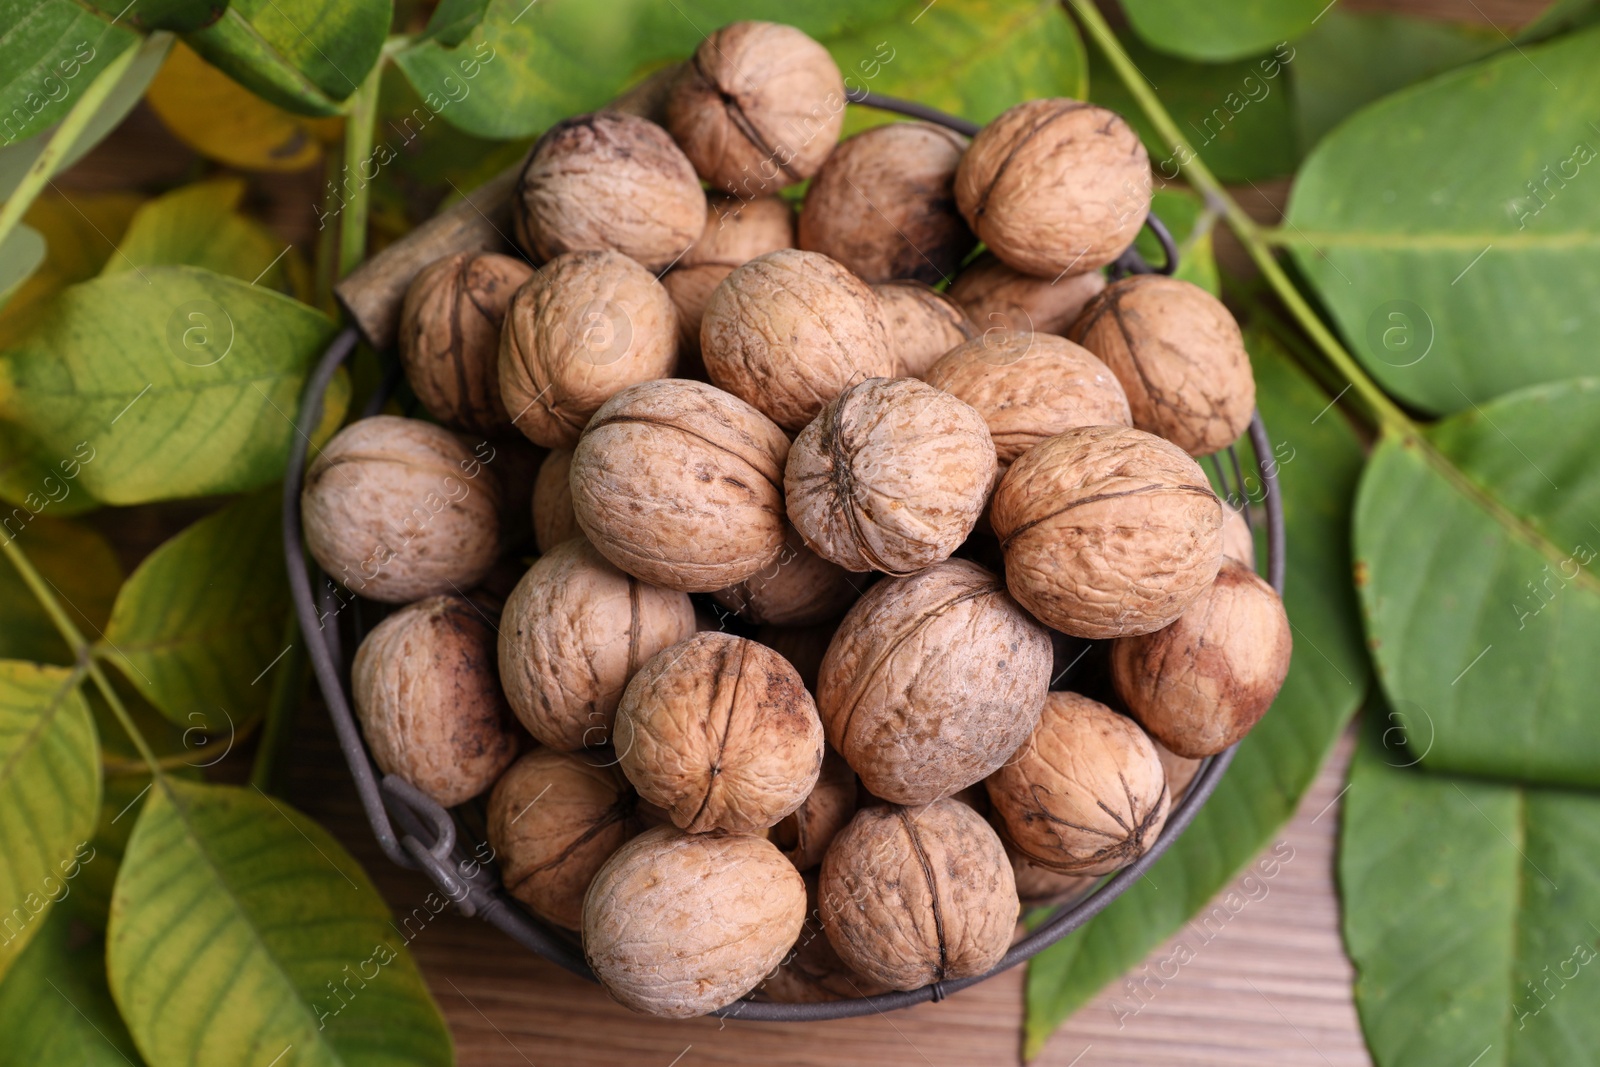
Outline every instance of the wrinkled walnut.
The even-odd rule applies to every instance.
[[[1015,271],[987,251],[962,271],[948,289],[948,297],[958,303],[980,330],[1000,329],[1066,335],[1087,304],[1107,286],[1104,275],[1096,271],[1057,278],[1041,278]]]
[[[798,435],[789,455],[784,479],[789,517],[813,552],[851,571],[879,570],[892,574],[910,574],[950,556],[967,538],[983,510],[997,473],[995,448],[982,416],[969,405],[942,391],[915,380],[873,378],[847,389]]]
[[[385,774],[396,774],[448,808],[485,791],[515,757],[518,745],[509,707],[501,693],[495,668],[494,633],[481,614],[463,598],[439,595],[410,605],[385,618],[361,643],[353,662],[351,682],[357,714],[374,761]]]
[[[895,359],[895,376],[920,378],[935,361],[949,350],[978,335],[977,329],[958,305],[943,294],[920,282],[902,280],[882,283],[872,287],[882,306]]]
[[[1282,685],[1290,663],[1292,635],[1282,602],[1272,587],[1242,564],[1230,559],[1223,563],[1214,583],[1172,625],[1148,635],[1118,639],[1111,647],[1112,676],[1119,695],[1149,732],[1179,756],[1196,759],[1219,753],[1244,737],[1268,710]]]
[[[765,830],[799,808],[817,781],[823,754],[823,731],[813,700],[796,672],[780,654],[755,642],[725,633],[703,632],[657,654],[632,678],[617,710],[615,733],[620,766],[643,799],[664,809],[679,828],[696,833],[718,830],[744,832]]]
[[[995,831],[970,807],[945,798],[918,810],[883,804],[862,809],[836,839],[823,861],[818,892],[825,932],[841,959],[851,968],[891,989],[912,990],[936,982],[984,974],[998,964],[1010,943],[1019,908],[1011,864]]]
[[[833,749],[826,749],[818,778],[813,788],[798,808],[768,829],[767,835],[802,872],[818,866],[835,836],[851,819],[857,807],[857,783],[855,774],[844,760]]]
[[[830,622],[806,626],[785,626],[763,625],[756,632],[756,640],[778,652],[796,668],[809,691],[816,693],[820,667],[838,623]]]
[[[782,553],[766,568],[742,582],[712,593],[717,602],[751,623],[802,626],[835,619],[842,615],[856,599],[862,581],[840,567],[818,556],[806,547],[798,532],[790,526]]]
[[[1183,799],[1200,768],[1203,761],[1199,759],[1192,759],[1177,755],[1152,736],[1151,740],[1161,761],[1165,773],[1172,805],[1175,807]]]
[[[834,1001],[881,994],[890,991],[888,987],[851,970],[840,958],[825,934],[817,894],[817,875],[812,873],[805,876],[807,892],[807,915],[799,937],[776,971],[757,987],[753,994],[754,1000],[777,1003],[813,1003]]]
[[[1061,98],[1028,100],[1007,110],[977,134],[961,161],[956,177],[954,196],[969,226],[997,257],[1018,271],[1052,279],[1060,275],[1087,273],[1111,262],[1132,243],[1149,212],[1153,183],[1146,151],[1137,134],[1117,114],[1092,104]]]
[[[1008,587],[1019,602],[1049,627],[1075,636],[1100,639],[1150,632],[1171,623],[1209,586],[1221,563],[1222,506],[1198,465],[1176,446],[1136,429],[1102,426],[1071,429],[1034,447],[1010,467],[995,494],[989,517],[1004,552]]]
[[[596,413],[575,452],[570,477],[577,523],[602,553],[623,569],[664,588],[708,592],[741,582],[769,566],[782,552],[786,528],[782,492],[783,468],[789,445],[781,430],[761,413],[735,397],[702,383],[671,379],[637,385],[619,393]]]
[[[1108,874],[1135,861],[1153,845],[1166,821],[1170,803],[1163,768],[1152,742],[1135,723],[1092,699],[1068,692],[1051,692],[1037,726],[1023,749],[986,781],[1000,834],[1027,860],[1052,870],[1078,874]]]
[[[740,999],[776,967],[799,935],[807,911],[804,880],[777,848],[762,838],[743,834],[686,834],[669,826],[645,831],[621,847],[596,874],[584,902],[583,947],[589,966],[615,999],[637,1012],[674,1017],[700,1015]]]
[[[1224,500],[1223,551],[1225,556],[1239,562],[1252,569],[1255,567],[1255,545],[1254,536],[1249,523],[1243,511]]]
[[[1026,740],[1042,707],[1050,679],[1051,649],[1048,633],[1017,606],[996,576],[965,560],[949,560],[910,577],[885,580],[868,590],[844,619],[827,652],[819,676],[818,705],[829,739],[873,795],[896,803],[917,804],[952,794],[992,773]]]
[[[737,267],[758,256],[794,245],[795,214],[786,201],[773,196],[746,201],[715,192],[708,194],[707,221],[701,237],[661,279],[679,312],[680,353],[685,357],[699,357],[700,331],[706,305],[717,286]]]
[[[1099,880],[1098,876],[1066,874],[1035,864],[1013,848],[1007,847],[1007,853],[1011,860],[1019,899],[1024,908],[1064,904],[1075,900],[1087,893]]]
[[[557,545],[582,533],[576,522],[572,507],[569,474],[573,453],[565,448],[550,451],[540,466],[534,483],[531,503],[533,533],[540,553],[548,553]]]

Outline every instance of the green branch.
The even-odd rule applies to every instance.
[[[363,171],[372,156],[380,82],[385,60],[381,56],[352,98],[345,124],[343,171],[343,189],[348,192],[340,220],[339,277],[347,275],[360,265],[365,256],[370,198],[370,181]]]

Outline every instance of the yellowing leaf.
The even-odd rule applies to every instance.
[[[51,192],[39,198],[25,215],[26,224],[46,239],[47,251],[44,261],[16,291],[0,314],[0,348],[11,346],[37,318],[48,298],[68,285],[93,278],[100,273],[143,198],[126,192],[91,194],[73,192],[70,199]]]

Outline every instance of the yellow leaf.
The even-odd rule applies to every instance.
[[[111,256],[143,198],[135,194],[122,192],[98,193],[72,193],[69,198],[53,192],[40,197],[25,214],[25,222],[44,237],[48,248],[44,263],[21,285],[0,313],[0,349],[7,346],[24,333],[51,296],[66,286],[96,277]]]

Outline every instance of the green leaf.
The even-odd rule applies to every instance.
[[[438,41],[444,47],[455,47],[482,21],[490,0],[442,0],[430,17],[422,38]]]
[[[1353,433],[1321,393],[1263,336],[1250,338],[1261,412],[1275,444],[1289,542],[1286,603],[1296,642],[1289,675],[1274,707],[1242,743],[1230,768],[1198,817],[1144,878],[1131,887],[1094,920],[1030,961],[1026,990],[1025,1057],[1037,1054],[1052,1031],[1101,987],[1123,973],[1192,917],[1253,858],[1289,818],[1369,685],[1369,670],[1362,650],[1357,609],[1347,573],[1349,510],[1363,456]],[[1252,500],[1259,500],[1260,483],[1251,479],[1245,487]]]
[[[344,1064],[441,1065],[453,1062],[448,1031],[380,896],[358,864],[325,830],[290,807],[254,790],[170,781],[151,790],[129,844],[116,887],[108,935],[107,959],[112,992],[143,1055],[153,1064],[203,1063],[210,1067],[261,1067],[291,1048],[295,1067],[337,1067]]]
[[[1600,378],[1528,388],[1446,420],[1427,431],[1428,444],[1381,441],[1364,475],[1354,521],[1358,574],[1369,635],[1385,691],[1404,722],[1417,755],[1429,769],[1577,785],[1600,786],[1600,722],[1594,717],[1594,694],[1600,690],[1600,577],[1596,573],[1600,544],[1600,474],[1591,451],[1600,434]]]
[[[142,1062],[111,998],[105,976],[103,940],[73,921],[64,911],[53,913],[0,986],[0,1048],[5,1048],[9,1062],[40,1067],[127,1067]]]
[[[96,456],[84,464],[77,484],[89,495],[105,503],[127,504],[253,489],[281,478],[305,376],[333,335],[333,325],[321,312],[263,288],[190,267],[151,267],[104,277],[65,289],[18,346],[0,355],[0,439],[47,464],[71,457],[84,441]],[[348,396],[345,384],[326,401],[336,419]]]
[[[34,202],[25,217],[28,226],[38,231],[47,243],[45,259],[0,312],[0,349],[12,345],[36,322],[51,297],[67,285],[91,279],[101,272],[142,199],[135,194],[120,192],[97,194],[74,193],[71,203],[58,194],[47,193]]]
[[[38,231],[24,224],[19,224],[0,245],[0,307],[4,306],[44,262],[47,250],[44,238]]]
[[[0,99],[6,107],[0,115],[0,143],[10,146],[35,135],[62,119],[73,106],[74,99],[115,57],[138,41],[138,34],[126,25],[113,25],[110,20],[71,0],[0,0],[0,71]]]
[[[86,526],[42,515],[34,516],[24,507],[0,515],[0,537],[15,538],[36,569],[46,579],[70,619],[85,635],[96,635],[106,626],[123,573],[113,550],[102,535]],[[72,664],[74,657],[42,606],[8,560],[0,556],[0,659],[26,660],[38,663]],[[58,475],[51,484],[57,491],[69,494],[62,502],[71,501],[71,481]]]
[[[94,829],[101,789],[98,746],[89,710],[78,690],[81,672],[9,660],[0,662],[0,977],[4,976],[41,925],[47,911],[70,891],[70,881],[88,854],[88,840]]]
[[[1420,773],[1391,741],[1397,736],[1375,721],[1353,761],[1343,808],[1339,871],[1346,947],[1359,973],[1354,992],[1368,1046],[1380,1067],[1508,1067],[1592,1063],[1600,1032],[1593,988],[1600,941],[1600,796],[1540,790]]]
[[[1553,0],[1535,20],[1522,28],[1516,35],[1516,43],[1523,44],[1540,41],[1600,21],[1600,4],[1593,0]]]
[[[1213,252],[1212,235],[1218,214],[1206,208],[1200,197],[1180,187],[1170,186],[1155,190],[1151,211],[1167,226],[1177,245],[1179,262],[1175,277],[1200,286],[1220,297],[1220,282]],[[1148,229],[1141,229],[1135,243],[1136,250],[1151,264],[1160,264],[1165,256],[1160,244]]]
[[[1274,45],[1292,40],[1309,30],[1331,3],[1326,0],[1212,0],[1206,3],[1195,3],[1190,0],[1123,0],[1122,6],[1134,30],[1151,46],[1177,56],[1208,62],[1230,61],[1271,49]]]
[[[1600,113],[1600,30],[1591,30],[1542,46],[1519,49],[1404,90],[1358,113],[1321,141],[1297,177],[1281,239],[1288,243],[1363,365],[1391,394],[1428,412],[1451,413],[1522,386],[1595,372],[1593,336],[1600,330],[1600,308],[1591,297],[1600,282],[1600,196],[1594,195],[1600,134],[1590,122]]]
[[[340,112],[340,104],[356,90],[377,61],[392,18],[391,0],[233,0],[223,17],[209,27],[184,35],[185,42],[203,57],[261,97],[288,110],[307,115],[331,115]]]

